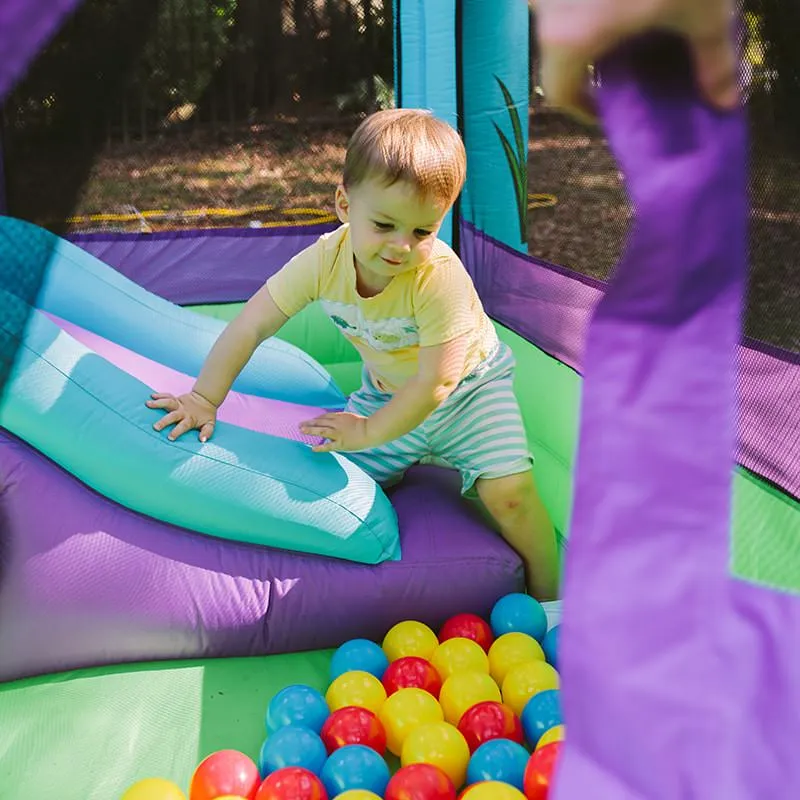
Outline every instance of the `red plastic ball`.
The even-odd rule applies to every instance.
[[[329,754],[342,746],[360,744],[372,748],[381,756],[385,754],[387,739],[385,729],[379,718],[370,710],[355,706],[346,706],[332,713],[324,723],[321,732],[321,737]]]
[[[188,800],[210,800],[227,795],[239,796],[248,800],[254,800],[261,780],[257,767],[253,760],[243,753],[236,750],[220,750],[209,755],[197,766],[191,780]]]
[[[529,760],[524,775],[524,790],[527,800],[547,800],[549,793],[552,778],[562,746],[562,742],[558,741],[546,745],[539,749],[534,751]]]
[[[434,765],[421,763],[417,763],[402,767],[392,776],[385,790],[385,800],[456,800],[456,791],[452,782],[446,773]]]
[[[308,770],[300,767],[285,767],[272,773],[266,778],[258,789],[255,800],[328,800],[328,796],[323,784],[318,777]]]
[[[438,699],[442,685],[442,681],[437,670],[428,660],[414,656],[406,656],[398,659],[391,663],[384,673],[382,680],[385,689],[388,696],[403,688],[417,688],[428,692]]]
[[[466,740],[472,754],[480,745],[487,741],[500,738],[509,739],[519,744],[524,744],[524,731],[520,720],[508,706],[502,703],[494,701],[484,701],[471,706],[462,716],[457,727]]]
[[[475,614],[463,613],[449,618],[443,625],[439,633],[439,641],[443,642],[448,639],[461,637],[471,639],[480,645],[483,650],[487,652],[494,640],[494,636],[490,624]]]

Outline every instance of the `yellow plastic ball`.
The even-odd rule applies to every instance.
[[[369,710],[378,715],[383,704],[386,699],[386,692],[380,680],[370,673],[363,671],[348,671],[339,676],[330,684],[325,697],[331,712],[347,706],[358,706]]]
[[[436,722],[422,725],[409,734],[402,748],[401,759],[402,766],[419,763],[431,764],[438,767],[447,774],[456,788],[462,786],[466,779],[470,753],[466,740],[456,727],[446,722]]]
[[[563,724],[554,726],[543,733],[536,744],[536,750],[540,749],[548,744],[559,741],[564,741],[565,737],[565,727]]]
[[[497,683],[501,686],[510,668],[519,664],[535,660],[542,661],[546,660],[542,647],[532,636],[519,632],[512,632],[501,635],[493,642],[488,653],[490,673]]]
[[[381,800],[380,796],[370,791],[362,789],[349,789],[335,796],[334,800]]]
[[[439,697],[439,701],[443,711],[445,721],[457,726],[464,713],[475,704],[486,701],[501,702],[501,690],[488,673],[482,672],[457,672],[449,677],[443,684]]]
[[[139,781],[128,788],[120,800],[186,800],[186,797],[182,790],[173,782],[160,778],[149,778]]]
[[[396,624],[388,632],[384,638],[382,645],[385,654],[391,663],[401,657],[414,656],[429,660],[439,644],[437,636],[429,626],[417,621],[407,620]]]
[[[551,689],[558,689],[560,684],[558,673],[550,664],[540,661],[529,661],[511,668],[502,683],[502,694],[503,702],[511,708],[517,716],[521,716],[523,709],[530,698],[539,692]]]
[[[515,787],[510,784],[500,781],[482,781],[472,785],[460,796],[460,800],[526,800],[525,795]]]
[[[486,653],[481,646],[471,639],[456,637],[442,642],[433,653],[430,660],[443,682],[456,672],[482,672],[489,673],[489,660]]]
[[[444,717],[441,707],[435,698],[429,693],[423,690],[415,688],[405,688],[399,690],[388,697],[381,708],[379,718],[385,729],[387,740],[387,747],[392,754],[400,756],[403,744],[407,736],[415,729],[421,725],[426,723],[443,721]]]

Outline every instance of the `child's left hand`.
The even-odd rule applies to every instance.
[[[335,452],[356,451],[366,449],[372,446],[368,436],[367,423],[368,418],[348,412],[330,412],[313,419],[302,422],[299,427],[303,434],[315,436],[319,436],[329,441],[313,447],[314,452]]]

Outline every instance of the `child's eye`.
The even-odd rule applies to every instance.
[[[433,232],[428,230],[420,229],[415,230],[415,234],[418,238],[423,239],[431,236]]]
[[[378,231],[382,231],[384,232],[389,231],[393,229],[393,225],[389,223],[381,222],[377,221],[373,221],[374,226]]]

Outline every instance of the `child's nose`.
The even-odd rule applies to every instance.
[[[392,248],[399,253],[407,253],[411,251],[412,247],[411,242],[409,237],[403,236],[402,235],[395,238],[392,243]]]

